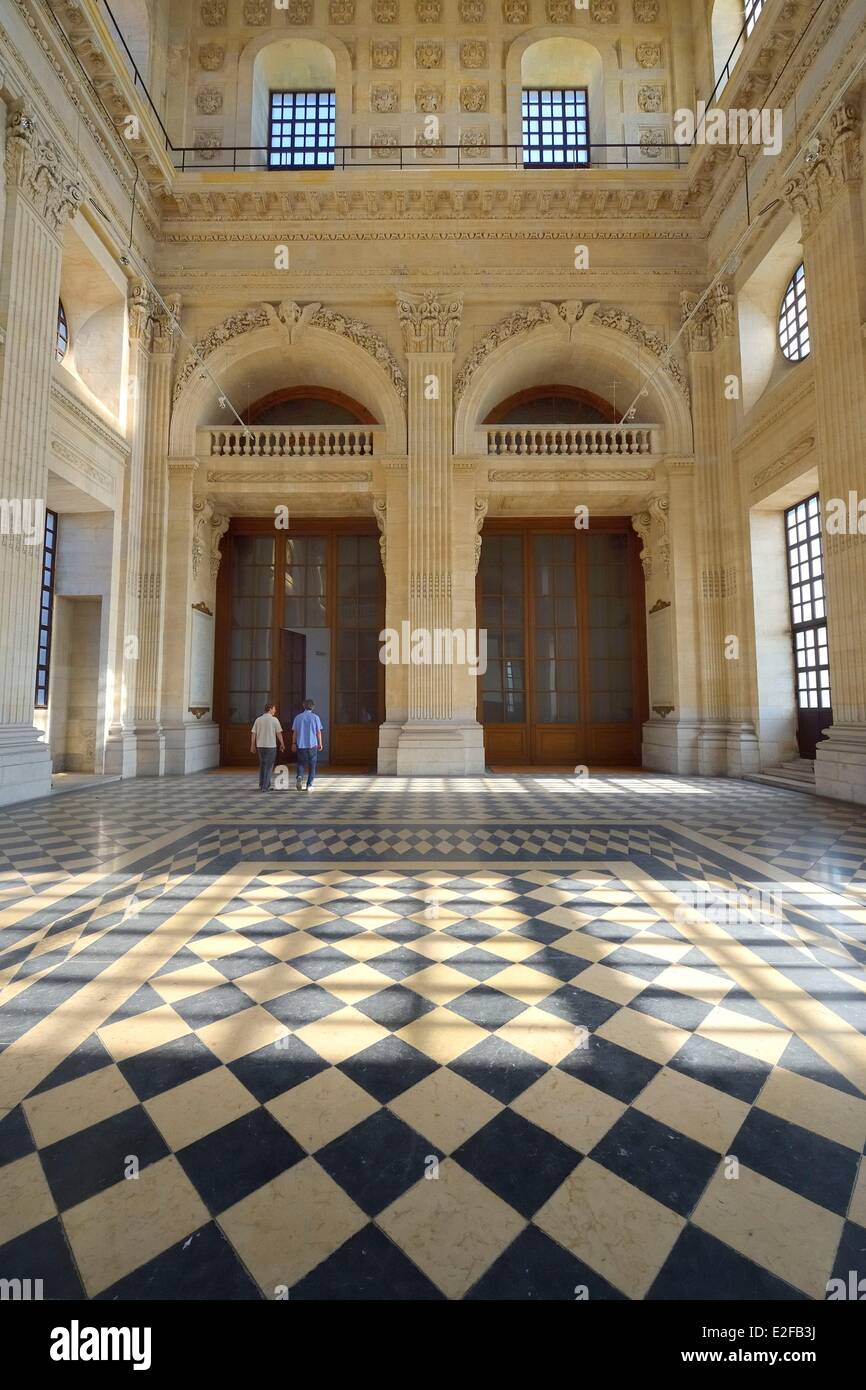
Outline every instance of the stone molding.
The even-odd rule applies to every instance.
[[[555,326],[567,341],[573,341],[579,332],[596,325],[623,333],[659,358],[668,374],[688,401],[690,397],[688,382],[680,363],[668,356],[668,347],[659,333],[647,327],[625,309],[615,306],[602,307],[599,303],[584,305],[582,301],[569,300],[557,304],[547,301],[517,310],[500,320],[487,332],[461,367],[454,382],[454,404],[462,398],[472,377],[487,357],[506,341],[539,327]]]
[[[814,435],[810,434],[802,436],[781,455],[752,475],[751,484],[752,491],[758,489],[766,483],[800,461],[815,448],[816,440]]]
[[[312,484],[369,484],[373,478],[372,472],[367,471],[347,472],[329,472],[321,471],[292,474],[280,471],[248,473],[238,471],[210,470],[207,474],[207,482],[221,484],[270,484],[308,486]]]
[[[9,111],[6,122],[5,168],[7,183],[19,190],[55,236],[60,236],[66,224],[77,212],[84,198],[84,190],[81,184],[69,175],[64,166],[57,146],[39,134],[33,114],[20,102]]]
[[[489,498],[476,496],[474,506],[475,535],[474,540],[474,572],[477,574],[479,568],[482,548],[482,538],[481,533],[483,525],[489,506]]]
[[[201,360],[237,337],[261,329],[277,326],[283,336],[285,345],[291,347],[300,333],[310,327],[322,329],[346,338],[369,354],[386,373],[405,406],[408,398],[406,379],[386,342],[376,330],[362,320],[312,304],[303,308],[293,301],[282,301],[277,308],[271,303],[262,303],[255,308],[243,310],[229,316],[213,327],[188,353],[180,368],[174,384],[172,403],[176,405],[187,383],[199,368]]]
[[[83,476],[110,494],[115,494],[115,479],[110,473],[100,468],[82,453],[58,437],[53,436],[50,444],[51,452],[70,466]]]
[[[383,570],[386,570],[387,546],[387,499],[383,497],[375,497],[373,503],[373,510],[379,532],[379,547]]]
[[[523,482],[529,483],[624,482],[653,482],[656,478],[655,469],[602,469],[583,468],[581,469],[524,469],[511,471],[507,469],[491,469],[488,473],[488,481],[507,483]]]
[[[193,577],[197,578],[205,561],[207,561],[210,578],[215,581],[221,560],[220,543],[230,524],[230,517],[217,511],[211,498],[196,498],[193,502],[193,520],[192,565]]]
[[[443,296],[429,289],[416,294],[405,294],[397,296],[397,309],[402,332],[404,349],[407,354],[425,352],[452,353],[455,349],[463,308],[463,295]]]
[[[181,296],[176,293],[168,296],[165,301],[166,310],[145,282],[139,279],[130,283],[128,298],[129,340],[149,352],[169,354],[173,353],[180,325],[179,320]]]

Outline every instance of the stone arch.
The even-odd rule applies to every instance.
[[[294,35],[283,26],[271,28],[251,39],[242,49],[238,63],[236,141],[237,146],[266,146],[268,125],[268,91],[283,82],[288,90],[294,88],[333,87],[336,94],[336,145],[349,144],[352,100],[352,61],[345,43],[326,30],[305,28],[302,34]],[[256,162],[253,150],[250,162]]]
[[[547,305],[522,310],[497,324],[458,371],[455,381],[454,447],[456,455],[471,455],[487,451],[482,422],[501,400],[522,389],[551,380],[571,382],[603,398],[609,398],[614,378],[617,382],[617,419],[644,386],[648,395],[638,401],[634,422],[660,425],[663,430],[663,446],[666,453],[690,453],[692,437],[688,389],[683,369],[676,360],[668,370],[654,348],[661,341],[624,310],[598,308],[586,326],[570,332],[563,316],[549,314],[555,306]]]
[[[249,404],[282,387],[316,385],[344,392],[362,404],[385,428],[384,448],[387,453],[404,454],[406,447],[406,384],[402,372],[381,338],[361,321],[319,309],[290,340],[287,329],[273,305],[261,305],[218,324],[197,346],[209,369],[241,414]],[[170,454],[176,457],[194,457],[196,450],[195,430],[220,423],[219,392],[191,352],[182,364],[175,383],[170,438]]]
[[[510,44],[506,58],[507,140],[509,144],[522,146],[521,94],[524,85],[541,85],[541,72],[552,86],[571,85],[588,87],[590,137],[592,144],[603,145],[617,138],[616,95],[619,67],[616,50],[612,42],[576,36],[574,30],[568,27],[547,25],[528,30]],[[592,160],[595,164],[604,161],[604,151]]]

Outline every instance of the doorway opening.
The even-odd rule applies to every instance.
[[[831,698],[820,498],[817,493],[785,510],[785,520],[792,640],[794,652],[797,710],[797,740],[800,757],[814,761],[817,744],[823,740],[824,732],[833,722]]]
[[[495,521],[484,526],[477,596],[480,625],[487,629],[488,666],[480,682],[478,719],[484,726],[487,765],[640,767],[643,723],[648,716],[644,587],[635,535],[628,518],[599,518],[586,530],[576,530],[572,519],[526,522]]]
[[[384,671],[379,659],[379,633],[384,625],[384,580],[375,523],[336,520],[297,522],[287,531],[274,530],[273,518],[234,518],[227,533],[219,576],[215,676],[215,716],[220,728],[222,766],[253,766],[254,759],[249,750],[251,724],[271,698],[286,732],[306,698],[312,698],[324,724],[322,763],[373,770],[376,762],[379,728],[384,716]]]

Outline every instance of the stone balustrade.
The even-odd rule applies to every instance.
[[[660,428],[655,425],[552,425],[495,425],[486,427],[488,455],[511,455],[572,456],[595,455],[648,455],[661,453]]]
[[[380,442],[381,430],[371,426],[238,426],[228,428],[203,430],[199,432],[199,454],[211,457],[246,457],[250,458],[281,457],[368,457],[381,451]]]

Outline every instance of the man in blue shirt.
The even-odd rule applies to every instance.
[[[292,751],[297,753],[297,769],[296,786],[299,791],[303,789],[303,774],[305,767],[307,772],[306,791],[312,790],[315,778],[318,754],[323,749],[321,720],[314,710],[314,701],[308,698],[304,702],[304,710],[294,717],[292,728]]]

